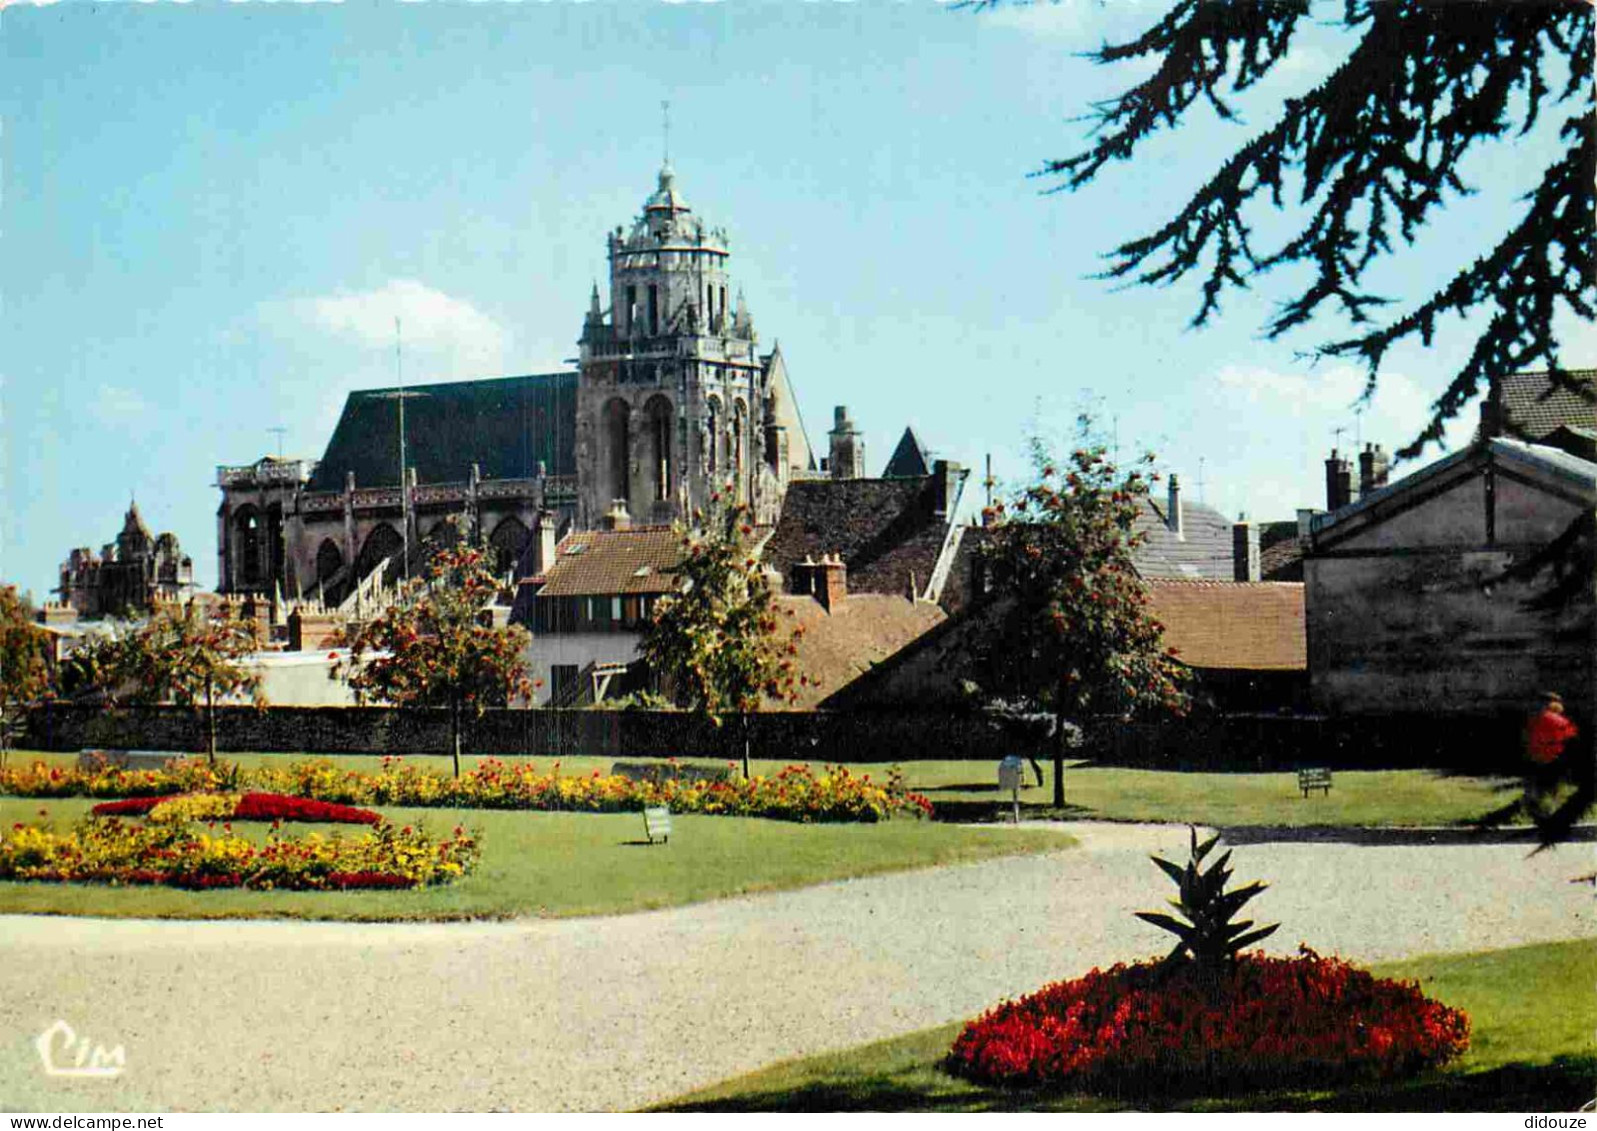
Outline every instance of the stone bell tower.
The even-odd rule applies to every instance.
[[[786,444],[767,443],[769,435],[786,435],[772,418],[774,404],[792,401],[783,376],[772,390],[770,359],[760,357],[751,317],[728,274],[728,241],[724,230],[709,228],[687,207],[668,163],[659,171],[657,187],[629,228],[617,227],[608,237],[609,280],[608,309],[595,285],[581,335],[577,407],[578,527],[592,529],[621,500],[634,524],[668,523],[706,504],[712,491],[722,491],[752,505],[760,522],[773,522],[788,478]]]

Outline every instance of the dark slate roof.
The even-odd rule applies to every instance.
[[[1298,522],[1294,520],[1262,524],[1260,531],[1260,577],[1261,581],[1286,582],[1301,582],[1303,578],[1303,546],[1300,540]]]
[[[419,483],[465,482],[475,462],[486,479],[534,477],[541,461],[551,475],[573,475],[577,373],[567,372],[406,387],[405,420],[407,463],[416,469]],[[358,488],[397,484],[398,426],[394,388],[351,392],[321,461],[307,488],[312,491],[342,491],[348,471],[354,471]]]
[[[1540,440],[1561,426],[1590,429],[1597,428],[1597,369],[1577,369],[1566,373],[1578,388],[1554,384],[1546,370],[1509,375],[1501,380],[1501,402],[1508,434],[1532,441]]]
[[[787,580],[793,566],[808,557],[818,560],[823,554],[840,554],[848,569],[847,590],[902,595],[908,592],[912,573],[917,590],[924,589],[936,564],[948,531],[948,519],[935,516],[937,477],[901,479],[798,480],[790,484],[776,528],[766,546],[765,561]]]
[[[931,474],[932,469],[924,449],[910,427],[906,428],[882,474],[883,478],[891,479],[896,478],[922,477]]]
[[[1232,541],[1232,523],[1218,512],[1199,502],[1182,500],[1183,536],[1179,537],[1168,528],[1166,499],[1143,498],[1141,512],[1134,524],[1134,530],[1145,535],[1144,541],[1133,554],[1139,574],[1145,578],[1233,580],[1235,576]]]

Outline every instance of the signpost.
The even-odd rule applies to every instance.
[[[1022,785],[1024,761],[1020,756],[1010,755],[1001,760],[998,773],[1000,790],[1007,790],[1011,792],[1014,823],[1019,824],[1019,792]]]

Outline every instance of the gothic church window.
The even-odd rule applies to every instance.
[[[343,554],[331,539],[324,539],[318,549],[316,557],[316,575],[318,582],[325,582],[334,576],[343,566]]]
[[[672,406],[666,398],[658,396],[650,399],[645,408],[645,416],[647,424],[649,473],[652,498],[657,501],[669,500],[672,475],[672,447],[671,440]]]

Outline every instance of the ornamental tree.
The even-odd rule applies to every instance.
[[[1273,119],[1217,158],[1213,172],[1173,214],[1110,250],[1108,279],[1156,286],[1196,277],[1202,292],[1192,323],[1201,327],[1219,314],[1225,296],[1268,280],[1283,294],[1279,308],[1263,329],[1271,340],[1336,321],[1345,328],[1312,348],[1313,355],[1359,359],[1373,391],[1383,359],[1401,342],[1429,344],[1452,322],[1473,342],[1418,437],[1397,455],[1410,458],[1444,437],[1444,426],[1495,379],[1520,369],[1545,368],[1557,384],[1579,390],[1563,366],[1554,317],[1597,320],[1597,260],[1592,239],[1597,158],[1597,88],[1593,82],[1594,6],[1587,0],[1226,0],[1177,0],[1145,33],[1127,42],[1105,45],[1088,57],[1102,65],[1130,64],[1141,77],[1088,115],[1096,127],[1087,148],[1039,169],[1066,190],[1081,188],[1120,163],[1138,160],[1160,132],[1178,130],[1205,106],[1234,126],[1246,122],[1228,103],[1270,78],[1291,82],[1293,40],[1315,21],[1338,25],[1354,34],[1348,54],[1319,85],[1284,96]],[[1523,139],[1545,116],[1556,116],[1559,142],[1507,231],[1480,231],[1478,244],[1452,248],[1458,269],[1434,294],[1400,305],[1373,290],[1370,278],[1384,261],[1405,256],[1437,213],[1474,191],[1464,178],[1468,164],[1495,145],[1498,160],[1523,161]],[[1271,213],[1280,213],[1293,229],[1271,242]],[[977,9],[1005,0],[971,0]]]
[[[1153,476],[1150,455],[1123,475],[1101,446],[1086,441],[1091,421],[1081,419],[1082,442],[1061,465],[1040,438],[1030,440],[1036,478],[1011,500],[999,500],[985,515],[989,536],[979,552],[989,595],[995,602],[995,622],[975,655],[985,694],[1028,700],[1054,715],[1054,806],[1064,807],[1063,766],[1068,738],[1077,731],[1071,720],[1097,715],[1128,716],[1143,710],[1186,711],[1188,672],[1162,644],[1162,626],[1148,613],[1148,594],[1136,570],[1132,554],[1142,537],[1133,529]]]
[[[498,589],[488,548],[462,544],[440,547],[433,557],[424,576],[401,587],[397,601],[346,636],[349,654],[330,674],[346,679],[359,702],[373,700],[402,708],[446,708],[449,713],[454,776],[459,777],[463,720],[468,713],[478,718],[489,706],[503,706],[532,695],[524,654],[530,639],[523,627],[494,625],[489,607]]]
[[[693,525],[678,525],[684,557],[676,569],[676,592],[660,598],[637,649],[666,684],[676,705],[697,712],[719,727],[727,715],[738,714],[743,724],[743,773],[749,777],[749,713],[759,710],[765,697],[793,702],[800,681],[795,662],[802,625],[781,634],[772,592],[754,545],[752,511],[744,504],[722,504],[717,492],[709,515],[696,513]]]
[[[25,708],[49,691],[51,675],[48,662],[47,634],[33,623],[26,605],[14,586],[0,586],[0,765],[2,765],[14,731],[19,727]]]
[[[110,635],[87,644],[72,655],[72,666],[81,684],[101,692],[107,705],[173,703],[204,714],[206,733],[205,753],[213,765],[216,759],[216,703],[219,697],[248,696],[257,706],[264,705],[259,674],[241,662],[260,647],[259,626],[225,608],[212,612],[192,603],[184,607],[161,607],[143,624],[123,623],[113,625]]]

